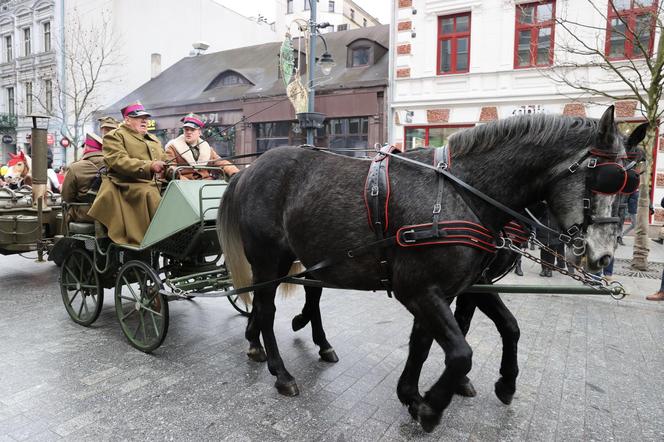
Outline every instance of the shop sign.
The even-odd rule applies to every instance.
[[[156,120],[152,119],[149,119],[147,122],[147,130],[150,131],[154,131],[157,129]]]
[[[10,135],[3,135],[2,138],[2,143],[9,144],[13,144],[14,142],[14,138]]]
[[[51,133],[47,133],[47,144],[50,145],[54,145],[55,143],[55,134]]]
[[[65,148],[69,147],[70,143],[70,140],[67,138],[65,137],[60,140],[60,145]]]
[[[218,113],[208,113],[206,114],[201,114],[204,123],[207,125],[219,124],[221,122]]]
[[[546,113],[545,108],[541,105],[524,105],[516,107],[512,110],[511,114],[517,116],[525,115],[540,114]]]

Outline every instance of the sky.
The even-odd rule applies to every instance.
[[[285,3],[285,0],[213,0],[246,16],[258,16],[259,13],[270,20],[274,20],[274,11],[276,2],[281,2]],[[354,0],[359,6],[369,13],[378,18],[381,23],[388,24],[390,19],[390,0]]]

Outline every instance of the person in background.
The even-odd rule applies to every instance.
[[[102,138],[108,133],[113,130],[117,129],[120,123],[114,118],[110,116],[105,116],[98,119],[100,126],[100,130]]]
[[[118,128],[107,133],[104,137],[102,150],[108,173],[104,176],[97,196],[88,214],[105,226],[108,230],[108,235],[112,241],[119,244],[140,245],[161,200],[160,185],[157,180],[166,169],[166,154],[158,138],[148,132],[148,120],[150,116],[141,103],[135,102],[128,105],[121,110],[124,120]]]
[[[60,182],[54,169],[53,168],[53,154],[50,148],[47,151],[47,174],[48,188],[51,192],[56,193],[60,193]]]
[[[638,208],[639,189],[628,196],[627,203],[627,215],[629,219],[630,223],[629,227],[621,232],[620,236],[618,236],[618,244],[624,245],[623,238],[630,232],[635,228],[637,210]],[[624,219],[623,221],[620,226],[624,226]]]

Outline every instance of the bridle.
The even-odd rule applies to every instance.
[[[586,250],[586,237],[589,226],[596,224],[620,223],[619,211],[624,197],[638,190],[640,179],[639,175],[635,168],[637,161],[629,155],[614,154],[591,148],[580,158],[551,180],[551,184],[570,176],[584,167],[589,169],[585,183],[585,192],[583,200],[583,217],[582,222],[573,224],[560,236],[560,240],[570,246],[575,256],[582,256]],[[610,217],[601,217],[592,215],[593,200],[598,195],[619,195],[612,204]],[[626,167],[617,161],[633,159]]]

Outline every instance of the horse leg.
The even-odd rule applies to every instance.
[[[247,356],[255,362],[264,362],[267,360],[267,356],[261,343],[260,338],[260,328],[252,309],[245,331],[245,337],[249,342],[249,349],[247,352]]]
[[[414,320],[409,343],[409,352],[404,369],[399,379],[397,387],[397,395],[401,403],[407,406],[409,412],[414,419],[417,419],[417,411],[423,400],[418,387],[422,367],[428,356],[433,340],[432,336],[425,330],[420,322]]]
[[[501,336],[503,344],[503,348],[500,371],[501,376],[495,384],[495,394],[502,402],[509,405],[512,400],[516,390],[516,381],[519,371],[518,367],[517,348],[520,332],[516,319],[503,302],[497,293],[489,293],[485,294],[475,294],[475,301],[479,309],[494,322]]]
[[[271,374],[277,378],[275,385],[279,393],[288,396],[295,396],[299,394],[299,390],[293,377],[287,370],[280,355],[274,331],[274,321],[276,309],[275,304],[275,299],[277,283],[269,286],[256,289],[254,293],[254,306],[252,314],[257,322],[261,332],[266,352],[268,369]],[[255,277],[254,282],[268,281],[287,274],[289,268],[291,263],[287,263],[282,270],[284,270],[276,275],[270,273],[264,274],[265,271],[257,267],[253,267]]]
[[[322,360],[326,362],[334,363],[338,362],[339,358],[333,348],[327,340],[323,327],[320,309],[320,300],[322,293],[322,287],[305,286],[305,304],[301,313],[293,318],[292,325],[293,330],[297,331],[304,327],[310,320],[311,324],[313,341],[319,348],[319,354]]]
[[[467,335],[477,305],[475,301],[475,294],[469,293],[464,293],[456,298],[456,308],[454,314],[454,316],[461,330],[464,337]],[[469,378],[466,375],[456,388],[455,393],[464,397],[475,397],[477,393]]]
[[[439,288],[434,286],[429,288],[423,295],[406,301],[406,305],[418,321],[424,325],[443,349],[445,354],[445,368],[441,376],[424,396],[424,401],[420,403],[414,413],[425,431],[430,432],[438,425],[443,411],[449,404],[457,386],[472,367],[472,350],[465,340],[463,334],[452,313],[448,302],[443,298],[443,294]]]

